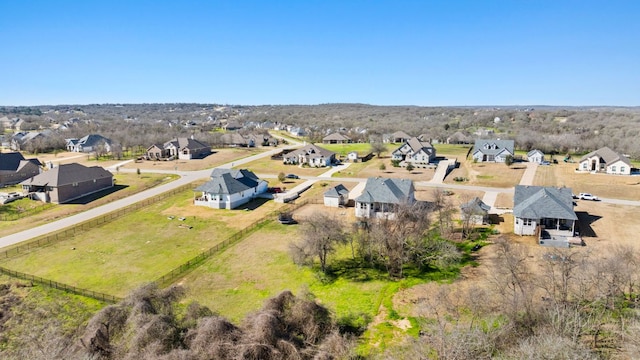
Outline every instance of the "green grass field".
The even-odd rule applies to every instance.
[[[353,143],[349,144],[317,144],[317,146],[321,147],[334,152],[340,156],[345,157],[349,152],[356,151],[360,156],[364,156],[371,153],[371,144],[367,143]],[[391,150],[392,146],[388,146],[388,151]]]
[[[123,296],[142,283],[155,280],[203,251],[208,249],[282,205],[272,202],[268,202],[251,211],[235,210],[218,210],[192,206],[193,192],[186,191],[96,228],[55,244],[33,250],[20,257],[3,260],[0,264],[5,267],[78,287],[118,296]],[[179,217],[184,217],[186,221],[178,221]],[[184,225],[193,226],[187,230]],[[170,221],[169,216],[176,217]]]
[[[267,157],[250,162],[236,167],[237,168],[249,169],[255,173],[277,174],[281,172],[285,174],[289,174],[291,173],[299,175],[317,176],[329,170],[330,168],[301,167],[296,165],[286,165],[280,160],[272,160]]]
[[[457,157],[459,161],[462,161],[465,157],[469,149],[472,145],[447,144],[433,144],[436,151],[437,156]]]

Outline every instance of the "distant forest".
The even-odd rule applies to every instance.
[[[516,148],[523,150],[539,149],[549,153],[584,153],[606,146],[640,160],[640,107],[446,107],[394,106],[376,106],[361,104],[281,105],[246,106],[210,104],[92,104],[20,107],[0,106],[0,117],[24,119],[22,130],[43,130],[72,119],[80,120],[74,126],[53,134],[50,140],[59,146],[66,138],[83,136],[91,132],[97,132],[125,146],[147,146],[152,143],[166,141],[170,137],[192,135],[215,145],[217,133],[211,131],[231,121],[244,125],[243,131],[248,131],[264,122],[290,125],[304,129],[313,141],[331,132],[340,131],[359,141],[376,141],[384,134],[401,130],[413,136],[424,134],[434,142],[445,142],[457,133],[473,137],[491,137],[516,140]]]

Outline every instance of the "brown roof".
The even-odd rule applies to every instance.
[[[57,187],[69,184],[90,181],[95,179],[112,178],[113,176],[110,172],[99,166],[87,167],[77,163],[73,163],[69,164],[63,164],[42,173],[24,181],[20,184],[28,185],[43,186],[50,186]]]

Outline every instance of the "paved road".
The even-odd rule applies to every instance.
[[[179,179],[130,196],[62,219],[46,224],[0,238],[0,248],[8,246],[57,231],[100,216],[149,198],[161,195],[161,194],[200,179],[204,179],[210,176],[212,169],[195,171],[186,171],[154,170],[155,173],[167,173],[180,175]],[[228,168],[241,165],[264,157],[271,156],[281,151],[284,148],[276,148],[268,151],[222,165],[221,167]],[[299,145],[295,144],[286,148],[294,148]],[[130,170],[131,171],[137,171],[132,169],[121,169],[120,171]]]

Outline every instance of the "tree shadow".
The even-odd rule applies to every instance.
[[[504,217],[498,214],[489,214],[488,216],[488,220],[489,224],[499,224],[505,222]]]
[[[237,208],[240,210],[252,211],[258,208],[264,204],[269,201],[269,199],[263,198],[256,198],[245,204],[241,207]]]
[[[595,215],[590,214],[586,212],[581,211],[576,213],[578,220],[578,231],[581,237],[597,237],[598,235],[590,225],[602,218],[601,216]]]
[[[114,186],[104,190],[75,199],[65,203],[66,204],[72,204],[85,205],[92,202],[126,188],[130,186],[126,185],[114,185]]]

